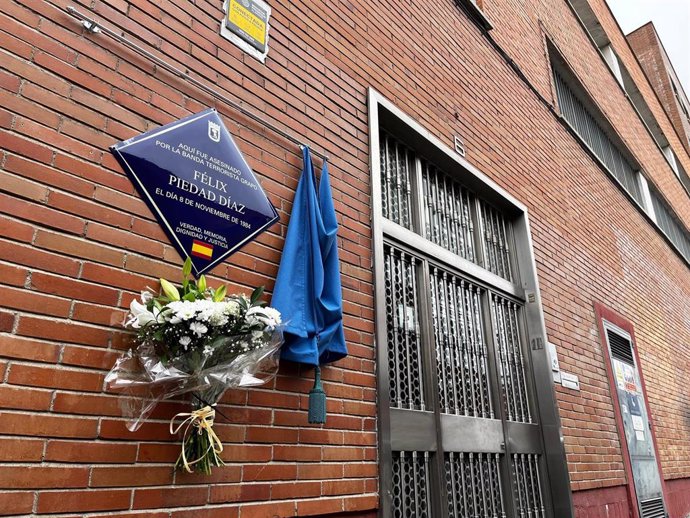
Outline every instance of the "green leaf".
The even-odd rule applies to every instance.
[[[183,279],[187,279],[190,275],[192,270],[192,265],[191,258],[187,257],[184,263],[182,271],[183,277]]]
[[[198,290],[202,292],[206,292],[207,286],[206,280],[204,275],[201,275],[198,280]]]
[[[214,294],[213,296],[213,300],[214,302],[218,302],[224,299],[226,294],[227,290],[226,286],[223,285],[216,289]]]
[[[186,300],[192,302],[196,300],[197,298],[195,293],[193,292],[191,292],[184,295],[183,300]]]
[[[264,291],[264,286],[258,286],[253,292],[250,299],[252,305],[256,304],[256,303],[260,298],[262,295]]]
[[[180,295],[178,290],[173,284],[166,280],[161,278],[160,283],[163,290],[167,297],[172,301],[180,301]]]

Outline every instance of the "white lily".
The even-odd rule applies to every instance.
[[[276,326],[281,324],[281,313],[272,307],[263,307],[254,306],[247,311],[247,319],[250,323],[255,320],[264,324],[269,331],[273,330]]]
[[[145,305],[134,299],[130,304],[130,317],[126,324],[126,325],[135,329],[138,329],[152,322],[160,322],[160,310],[154,307],[153,311],[149,311]]]

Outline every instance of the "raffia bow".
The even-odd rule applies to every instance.
[[[202,461],[209,455],[214,455],[215,459],[222,464],[222,460],[218,456],[223,450],[223,444],[213,429],[215,415],[215,411],[211,406],[207,406],[189,413],[178,413],[170,420],[170,434],[176,434],[184,428],[181,453],[179,458],[182,462],[182,466],[187,472],[192,473],[191,466]],[[207,450],[197,458],[192,460],[187,460],[186,447],[187,443],[190,437],[190,433],[194,433],[194,427],[198,435],[206,434],[209,440]],[[175,427],[175,423],[179,418],[183,418],[182,422]]]

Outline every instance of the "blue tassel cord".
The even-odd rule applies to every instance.
[[[321,380],[321,372],[318,366],[315,369],[315,382],[313,387],[309,394],[309,400],[308,421],[312,424],[324,424],[326,421],[326,395],[322,387]]]

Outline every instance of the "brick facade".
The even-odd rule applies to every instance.
[[[549,342],[556,344],[562,370],[579,375],[581,392],[556,387],[577,516],[610,516],[590,502],[613,502],[625,514],[623,463],[594,310],[595,301],[614,309],[634,324],[665,479],[671,487],[686,487],[690,474],[690,424],[687,407],[687,376],[690,365],[690,277],[687,263],[609,178],[557,117],[545,40],[557,48],[677,214],[690,226],[690,199],[565,1],[543,0],[532,5],[504,0],[484,0],[483,9],[495,27],[486,35],[453,0],[422,3],[273,1],[269,58],[261,64],[218,35],[221,1],[7,0],[0,15],[0,332],[0,513],[171,517],[374,516],[378,503],[376,408],[367,90],[373,87],[450,147],[454,135],[462,135],[470,162],[528,207]],[[341,228],[339,238],[348,357],[323,371],[330,415],[324,428],[307,425],[306,406],[314,372],[284,363],[275,382],[263,388],[227,392],[220,408],[232,421],[217,420],[227,465],[206,478],[171,473],[178,446],[168,433],[168,419],[185,405],[163,404],[137,433],[126,430],[115,396],[104,391],[103,377],[127,342],[121,324],[130,301],[159,277],[176,278],[182,261],[108,150],[110,144],[210,106],[218,109],[281,216],[281,222],[213,271],[211,282],[228,281],[233,292],[262,284],[272,290],[300,165],[297,147],[102,35],[88,35],[64,9],[70,3],[93,16],[265,118],[330,154],[335,203]],[[685,169],[690,171],[690,158],[603,0],[589,1]],[[678,518],[690,511],[690,502],[679,495],[671,507]]]
[[[679,103],[683,102],[686,112],[690,106],[677,76],[651,21],[627,35],[627,39],[657,95],[661,101],[676,130],[680,136],[686,149],[690,152],[690,120]],[[675,96],[673,81],[679,98]]]

